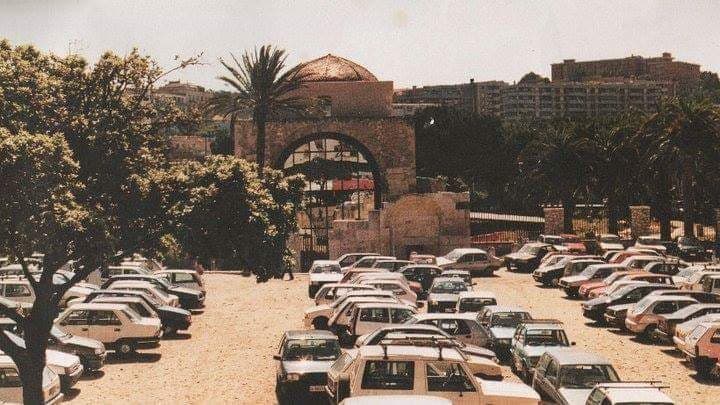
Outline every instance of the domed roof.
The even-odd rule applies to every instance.
[[[300,71],[306,75],[304,80],[310,82],[354,81],[379,81],[372,73],[362,66],[344,58],[329,54],[327,55],[304,63]]]

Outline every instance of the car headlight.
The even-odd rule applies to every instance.
[[[436,300],[431,300],[430,303],[430,305],[437,305],[438,303],[438,301]]]
[[[297,373],[289,373],[288,375],[287,373],[286,380],[289,381],[296,381],[300,380],[301,374]]]

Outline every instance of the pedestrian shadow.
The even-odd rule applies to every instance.
[[[101,378],[104,377],[105,373],[103,370],[95,370],[83,374],[80,379],[84,381],[93,381]]]
[[[115,364],[138,363],[154,363],[160,360],[162,356],[160,353],[145,353],[140,352],[130,355],[124,356],[113,353],[112,355],[108,355],[106,362],[108,364]]]

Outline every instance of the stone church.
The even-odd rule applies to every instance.
[[[406,258],[412,250],[441,256],[453,248],[470,245],[470,219],[467,193],[436,192],[418,194],[415,165],[415,136],[412,122],[404,118],[392,117],[393,82],[380,80],[363,66],[341,57],[329,54],[303,64],[306,83],[295,95],[316,100],[322,112],[313,116],[277,119],[267,123],[266,130],[266,160],[269,164],[290,174],[300,173],[306,176],[305,200],[306,208],[298,217],[300,231],[290,240],[291,248],[296,251],[299,268],[305,270],[314,259],[333,258],[350,251],[371,251]],[[251,161],[255,160],[255,131],[252,121],[241,121],[235,125],[235,155]]]

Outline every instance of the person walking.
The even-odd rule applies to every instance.
[[[285,274],[288,274],[289,276],[287,280],[288,281],[294,280],[294,277],[291,266],[285,266],[285,267],[281,276],[282,279],[285,280]]]

